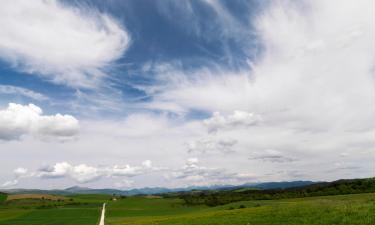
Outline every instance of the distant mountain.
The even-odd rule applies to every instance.
[[[260,183],[252,185],[253,186],[249,185],[252,187],[265,190],[274,189],[283,189],[295,187],[300,187],[310,185],[315,183],[317,182],[307,181],[292,181],[288,182],[272,182]]]
[[[310,185],[315,183],[311,181],[291,181],[289,182],[277,182],[255,183],[249,183],[241,185],[225,185],[203,186],[194,186],[183,188],[174,188],[152,187],[148,187],[136,189],[127,190],[109,189],[111,188],[101,189],[95,189],[84,187],[78,186],[74,186],[64,189],[47,190],[35,189],[14,189],[0,190],[7,193],[16,193],[20,194],[33,193],[56,194],[60,195],[81,194],[93,194],[124,195],[128,196],[137,195],[145,195],[160,194],[176,192],[185,192],[195,190],[231,190],[243,188],[251,188],[264,190],[275,189],[283,189],[295,187],[300,187]]]

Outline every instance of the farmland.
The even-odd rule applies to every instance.
[[[302,225],[346,224],[350,225],[375,224],[375,193],[368,193],[290,198],[236,201],[228,203],[212,206],[205,204],[190,204],[184,198],[186,193],[145,196],[116,196],[115,201],[112,195],[90,194],[68,195],[62,196],[37,194],[7,195],[0,195],[3,202],[0,205],[0,225],[90,225],[97,225],[99,220],[102,203],[107,203],[106,220],[106,225],[151,225],[242,225],[246,224],[267,225]],[[246,190],[228,192],[214,191],[215,196],[227,198],[231,192],[236,196]],[[327,187],[315,186],[303,189],[304,191],[318,188],[319,191],[329,190],[331,194],[335,183]],[[279,191],[281,193],[295,193],[295,189]],[[351,182],[345,184],[350,186]],[[254,190],[250,190],[252,194]]]
[[[93,196],[89,197],[85,196],[68,196],[64,197],[58,196],[43,195],[37,194],[39,195],[9,195],[7,200],[0,205],[0,225],[32,225],[36,224],[51,225],[65,225],[72,224],[89,225],[96,224],[99,218],[99,214],[103,198],[100,196]]]

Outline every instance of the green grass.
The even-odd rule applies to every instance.
[[[0,206],[0,225],[96,225],[98,222],[104,197],[94,196],[71,196],[63,201],[57,201],[38,199],[20,199],[3,202]],[[110,199],[107,195],[105,199]]]
[[[51,209],[44,209],[34,210],[23,213],[16,218],[10,219],[4,221],[0,221],[1,225],[35,225],[39,224],[48,225],[71,225],[75,224],[84,225],[94,225],[97,223],[100,210],[99,208],[71,208],[63,207],[65,208]]]
[[[37,199],[21,199],[6,201],[0,204],[0,225],[97,225],[99,219],[102,203],[107,201],[106,225],[124,225],[128,224],[135,225],[370,225],[375,224],[375,194],[356,194],[354,195],[345,195],[276,200],[258,200],[238,202],[215,207],[209,207],[204,205],[192,206],[186,206],[182,200],[177,198],[158,198],[136,197],[120,198],[116,201],[109,201],[111,196],[105,195],[69,195],[65,201],[57,201]]]
[[[273,200],[251,201],[239,202],[217,207],[185,207],[179,203],[177,199],[149,199],[145,200],[133,198],[130,198],[108,204],[107,221],[107,225],[120,225],[124,224],[141,225],[217,225],[310,225],[358,225],[375,224],[375,194],[359,194],[351,195],[303,198],[299,199]]]
[[[0,204],[6,200],[7,196],[6,194],[0,193]]]
[[[182,215],[191,212],[196,212],[197,210],[209,208],[206,206],[200,206],[190,207],[183,205],[183,201],[179,199],[173,198],[155,198],[133,197],[129,197],[124,199],[113,202],[110,202],[107,206],[106,217],[106,221],[107,225],[116,224],[121,224],[124,222],[130,222],[137,221],[141,218],[147,217],[148,218],[156,218],[164,216],[175,215]]]

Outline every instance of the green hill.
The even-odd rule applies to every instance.
[[[195,205],[204,204],[210,206],[214,206],[227,204],[233,202],[253,200],[269,200],[293,198],[297,198],[318,196],[339,195],[349,194],[368,193],[375,192],[375,178],[370,178],[366,179],[339,180],[332,182],[323,182],[305,186],[282,189],[260,190],[255,190],[251,189],[245,190],[241,189],[237,190],[211,191],[189,192],[180,194],[180,198],[184,200],[187,205]]]

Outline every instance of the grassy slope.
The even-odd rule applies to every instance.
[[[127,199],[114,203],[108,204],[107,223],[109,225],[131,224],[134,225],[148,225],[152,224],[159,225],[181,225],[185,224],[190,225],[244,225],[248,224],[265,225],[304,225],[347,224],[347,225],[366,224],[375,224],[375,194],[360,194],[354,195],[319,197],[296,199],[252,201],[239,202],[217,207],[207,208],[185,207],[176,205],[176,200],[167,199],[159,200],[159,204],[153,204],[149,201],[145,200],[138,201],[131,199]],[[244,205],[247,207],[239,210],[239,205]],[[229,210],[232,206],[233,210]]]
[[[82,196],[82,200],[79,196],[69,196],[75,201],[53,201],[37,199],[18,199],[5,202],[5,204],[0,205],[0,225],[75,225],[93,225],[97,224],[99,218],[102,202],[103,204],[104,197],[100,196]],[[108,199],[108,195],[107,197],[104,199]]]

